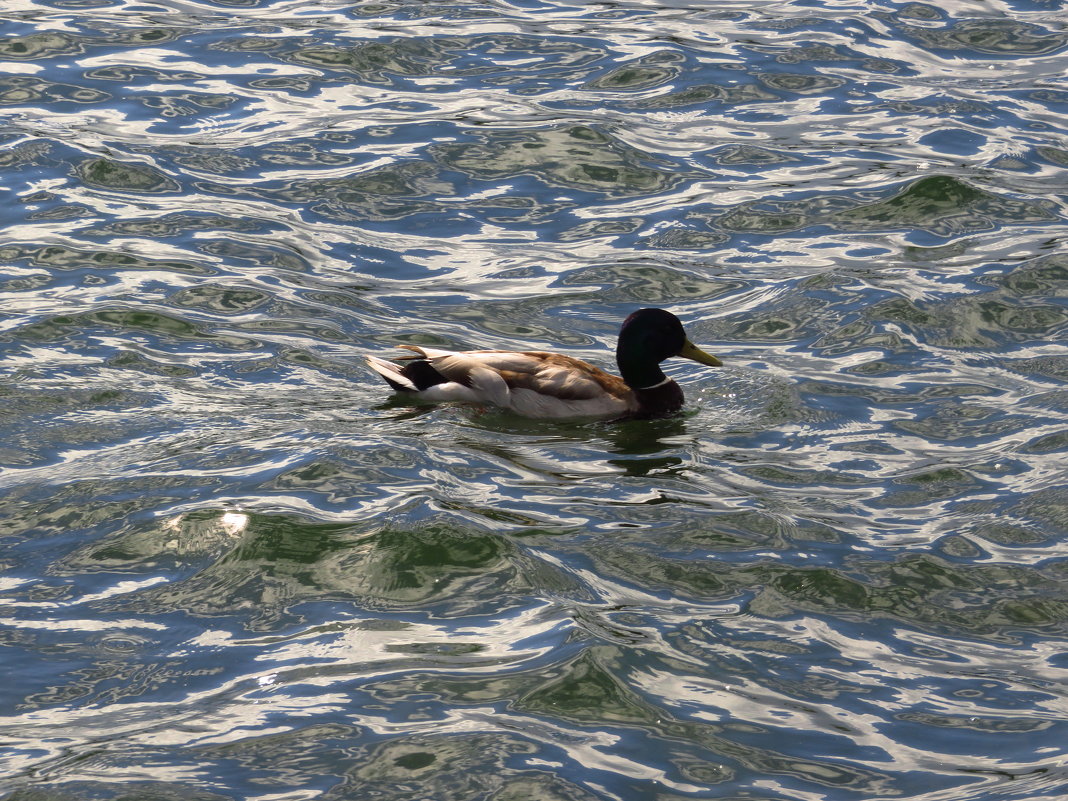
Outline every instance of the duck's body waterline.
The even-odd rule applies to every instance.
[[[367,362],[393,389],[431,401],[457,401],[494,405],[531,418],[612,417],[654,417],[674,413],[682,407],[683,395],[679,385],[664,374],[658,364],[671,356],[681,356],[709,366],[719,366],[719,360],[690,343],[677,317],[662,309],[641,309],[624,320],[617,347],[617,361],[622,377],[617,377],[579,359],[554,353],[538,351],[450,351],[404,345],[416,355],[403,358],[405,365],[366,355]]]

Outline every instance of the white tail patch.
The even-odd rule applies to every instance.
[[[432,386],[418,393],[419,398],[430,401],[443,402],[449,401],[475,403],[484,401],[472,389],[456,382],[447,382]]]

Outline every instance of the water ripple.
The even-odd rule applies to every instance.
[[[0,196],[0,592],[3,596],[2,793],[13,801],[74,798],[677,799],[696,797],[978,799],[1063,797],[1068,574],[1064,571],[1068,262],[1062,253],[1066,32],[1050,3],[1008,0],[977,9],[871,2],[574,5],[560,2],[332,3],[185,0],[154,6],[115,0],[16,0],[0,12]],[[356,356],[400,345],[561,350],[610,368],[619,320],[641,305],[670,307],[726,366],[716,371],[669,362],[688,399],[681,417],[619,424],[530,421],[479,408],[422,406],[389,397]]]

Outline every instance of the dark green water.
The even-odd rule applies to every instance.
[[[181,801],[347,799],[394,801],[980,801],[1068,797],[1068,256],[1066,227],[1068,18],[1055,2],[865,3],[332,3],[87,0],[11,0],[0,11],[0,779],[4,801]],[[621,424],[538,422],[473,408],[411,406],[392,398],[358,354],[394,355],[396,344],[558,350],[610,367],[618,324],[635,307],[670,307],[724,368],[669,362],[689,401],[679,418]]]

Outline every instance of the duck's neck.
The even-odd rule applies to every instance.
[[[676,382],[670,379],[666,379],[663,383],[652,388],[635,390],[634,395],[637,401],[637,410],[632,416],[642,418],[648,418],[666,416],[674,413],[682,408],[684,400],[682,390]]]
[[[669,380],[662,370],[657,362],[640,353],[629,353],[617,351],[617,364],[624,382],[633,390],[643,390],[653,388],[664,384]]]

